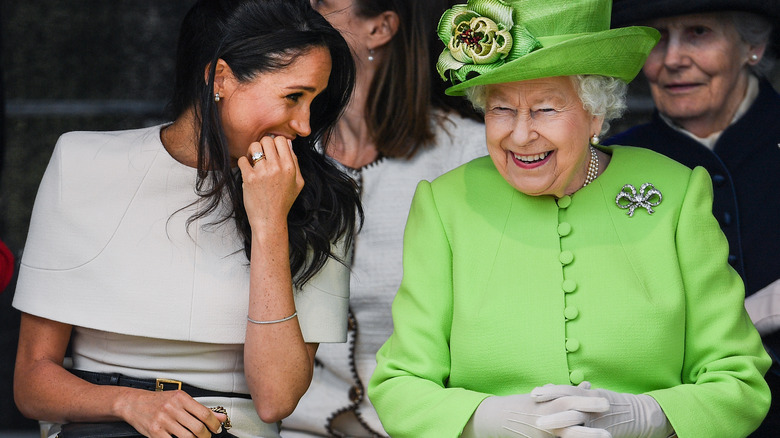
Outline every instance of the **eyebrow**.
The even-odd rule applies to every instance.
[[[292,85],[294,86],[283,87],[287,90],[302,90],[313,93],[317,91],[315,87],[299,85]]]
[[[532,103],[538,102],[559,101],[567,101],[565,94],[559,92],[556,86],[551,88],[528,93],[526,93],[526,97],[524,100],[527,102],[532,101]],[[488,101],[492,98],[501,101],[512,101],[513,99],[514,93],[509,93],[502,92],[489,96]]]

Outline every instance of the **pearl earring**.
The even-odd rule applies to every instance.
[[[753,53],[750,56],[750,60],[754,62],[758,61],[759,58],[757,54]]]
[[[215,93],[214,100],[215,102],[219,102],[220,100],[220,95],[217,91],[217,93]]]
[[[373,62],[375,58],[374,57],[374,49],[369,49],[369,52],[368,61]]]
[[[599,144],[600,140],[599,136],[597,134],[593,134],[591,138],[590,139],[590,144],[594,146]]]

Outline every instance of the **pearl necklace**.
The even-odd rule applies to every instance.
[[[590,160],[587,174],[586,178],[582,187],[584,187],[591,183],[598,175],[599,159],[595,148],[589,145],[590,153]]]

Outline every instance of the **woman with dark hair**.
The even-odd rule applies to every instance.
[[[138,130],[96,133],[76,132],[61,136],[38,192],[13,305],[23,312],[14,384],[16,404],[27,417],[63,424],[61,436],[89,422],[124,422],[146,437],[206,437],[226,431],[240,437],[279,437],[278,422],[291,413],[310,382],[318,342],[345,342],[348,299],[348,255],[356,220],[361,216],[355,183],[315,147],[329,137],[353,90],[354,65],[345,39],[304,0],[199,0],[188,13],[181,28],[172,123]],[[72,343],[73,370],[67,371],[62,365],[69,339]]]
[[[484,153],[482,146],[484,131],[480,118],[465,99],[446,96],[443,91],[446,83],[438,78],[434,68],[438,55],[435,27],[441,14],[448,6],[448,0],[417,1],[407,0],[315,0],[312,5],[341,32],[352,49],[357,71],[356,87],[349,105],[323,149],[345,167],[359,183],[365,220],[355,239],[350,282],[350,318],[348,343],[323,345],[317,352],[317,362],[311,387],[301,401],[298,408],[283,424],[283,435],[287,437],[384,435],[384,430],[371,404],[365,396],[365,385],[376,364],[375,353],[392,331],[390,305],[401,281],[402,235],[415,187],[420,180],[433,178]]]

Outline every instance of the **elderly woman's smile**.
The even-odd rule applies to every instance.
[[[548,151],[543,153],[531,155],[526,155],[514,154],[516,160],[519,161],[518,165],[523,166],[535,167],[541,164],[542,161],[549,157],[552,152]]]
[[[572,193],[581,188],[586,177],[589,160],[589,138],[601,131],[602,118],[590,115],[584,108],[571,77],[554,77],[507,83],[486,85],[485,116],[488,151],[499,173],[516,189],[529,195],[552,195],[558,197]]]

